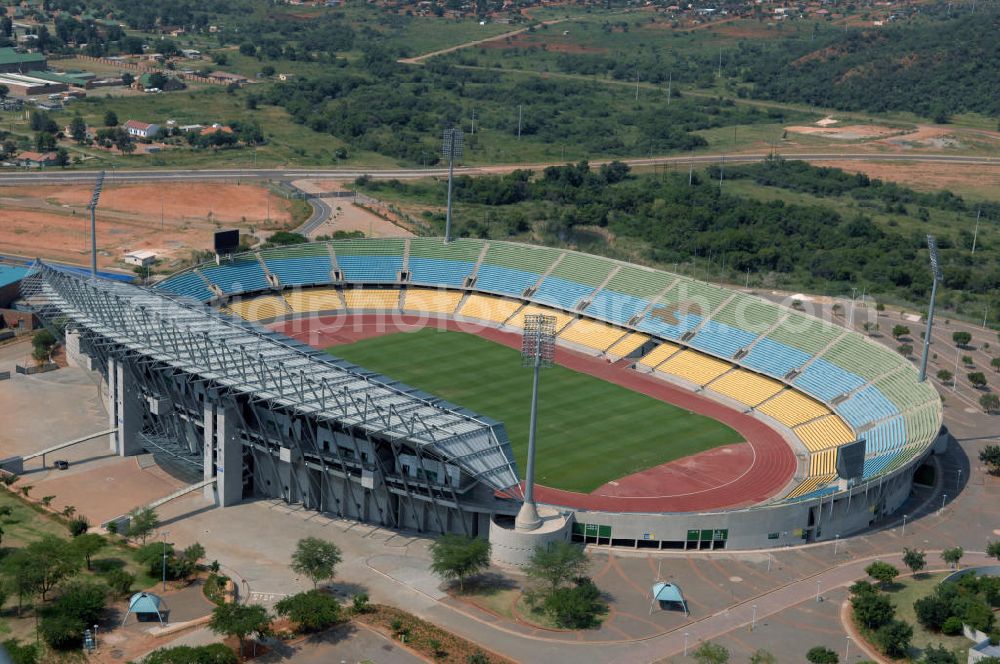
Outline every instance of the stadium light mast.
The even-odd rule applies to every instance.
[[[463,150],[463,134],[462,130],[454,127],[449,129],[445,129],[443,133],[443,142],[442,151],[444,158],[448,160],[448,179],[445,242],[450,244],[451,240],[452,208],[453,168],[455,160],[461,158]]]
[[[88,207],[90,212],[91,230],[91,277],[96,279],[97,275],[97,255],[96,232],[96,209],[103,186],[105,171],[101,170],[98,174]]]
[[[936,293],[938,285],[942,278],[937,248],[936,239],[933,235],[927,235],[927,242],[928,246],[933,280],[932,283],[932,289],[924,338],[924,346],[919,375],[919,381],[922,382],[926,379],[926,373],[935,307]]]
[[[525,315],[522,345],[522,366],[533,368],[533,380],[530,416],[528,450],[525,483],[524,501],[516,518],[515,524],[516,530],[529,531],[537,529],[541,524],[534,500],[534,477],[536,450],[537,407],[539,387],[540,370],[552,366],[554,356],[556,317],[544,315]]]

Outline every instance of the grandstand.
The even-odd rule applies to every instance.
[[[571,251],[505,242],[463,239],[447,244],[438,238],[325,241],[240,255],[230,261],[195,267],[171,276],[156,287],[160,292],[210,303],[246,320],[265,321],[326,311],[366,312],[395,311],[474,320],[499,329],[520,329],[526,315],[540,313],[554,316],[560,345],[613,361],[622,360],[655,377],[743,407],[747,413],[779,429],[802,458],[798,474],[783,493],[765,502],[801,506],[846,494],[861,483],[885,479],[922,457],[938,435],[941,423],[940,402],[933,388],[916,380],[916,372],[905,358],[853,332],[757,297],[674,274]],[[862,438],[865,442],[865,465],[861,476],[842,478],[837,475],[838,448]]]

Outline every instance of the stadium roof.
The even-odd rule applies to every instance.
[[[23,267],[0,264],[0,287],[3,287],[19,281],[28,273],[28,269]]]
[[[463,409],[265,329],[218,312],[198,303],[130,284],[87,279],[38,262],[22,287],[25,298],[45,317],[64,315],[80,326],[141,354],[211,381],[217,385],[309,415],[357,427],[374,436],[412,442],[445,458],[499,492],[519,486],[516,464],[502,424]]]

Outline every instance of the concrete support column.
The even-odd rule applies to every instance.
[[[225,507],[242,501],[242,492],[243,448],[238,436],[239,415],[233,402],[229,401],[224,404],[217,404],[215,416],[216,457],[215,468],[217,480],[216,485],[219,505]]]
[[[203,435],[203,479],[207,480],[215,477],[215,457],[216,441],[215,418],[215,403],[210,399],[206,399],[204,409],[203,422],[204,426]],[[210,485],[203,488],[204,499],[215,500],[215,487]]]
[[[108,358],[108,401],[109,427],[119,429],[109,436],[109,450],[120,456],[131,456],[141,452],[138,436],[142,423],[142,407],[139,391],[127,369],[126,364],[117,358]]]

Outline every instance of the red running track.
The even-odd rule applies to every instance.
[[[725,423],[743,436],[745,442],[721,447],[670,462],[612,481],[587,494],[536,485],[536,496],[539,502],[583,510],[619,512],[691,512],[737,508],[761,502],[775,495],[788,484],[797,467],[797,460],[788,444],[778,433],[758,420],[705,397],[651,376],[629,369],[626,362],[613,363],[557,346],[555,361],[561,365]],[[382,335],[417,330],[428,326],[474,334],[514,348],[521,348],[521,335],[473,323],[415,315],[391,314],[363,314],[302,318],[271,324],[270,328],[320,349]]]

